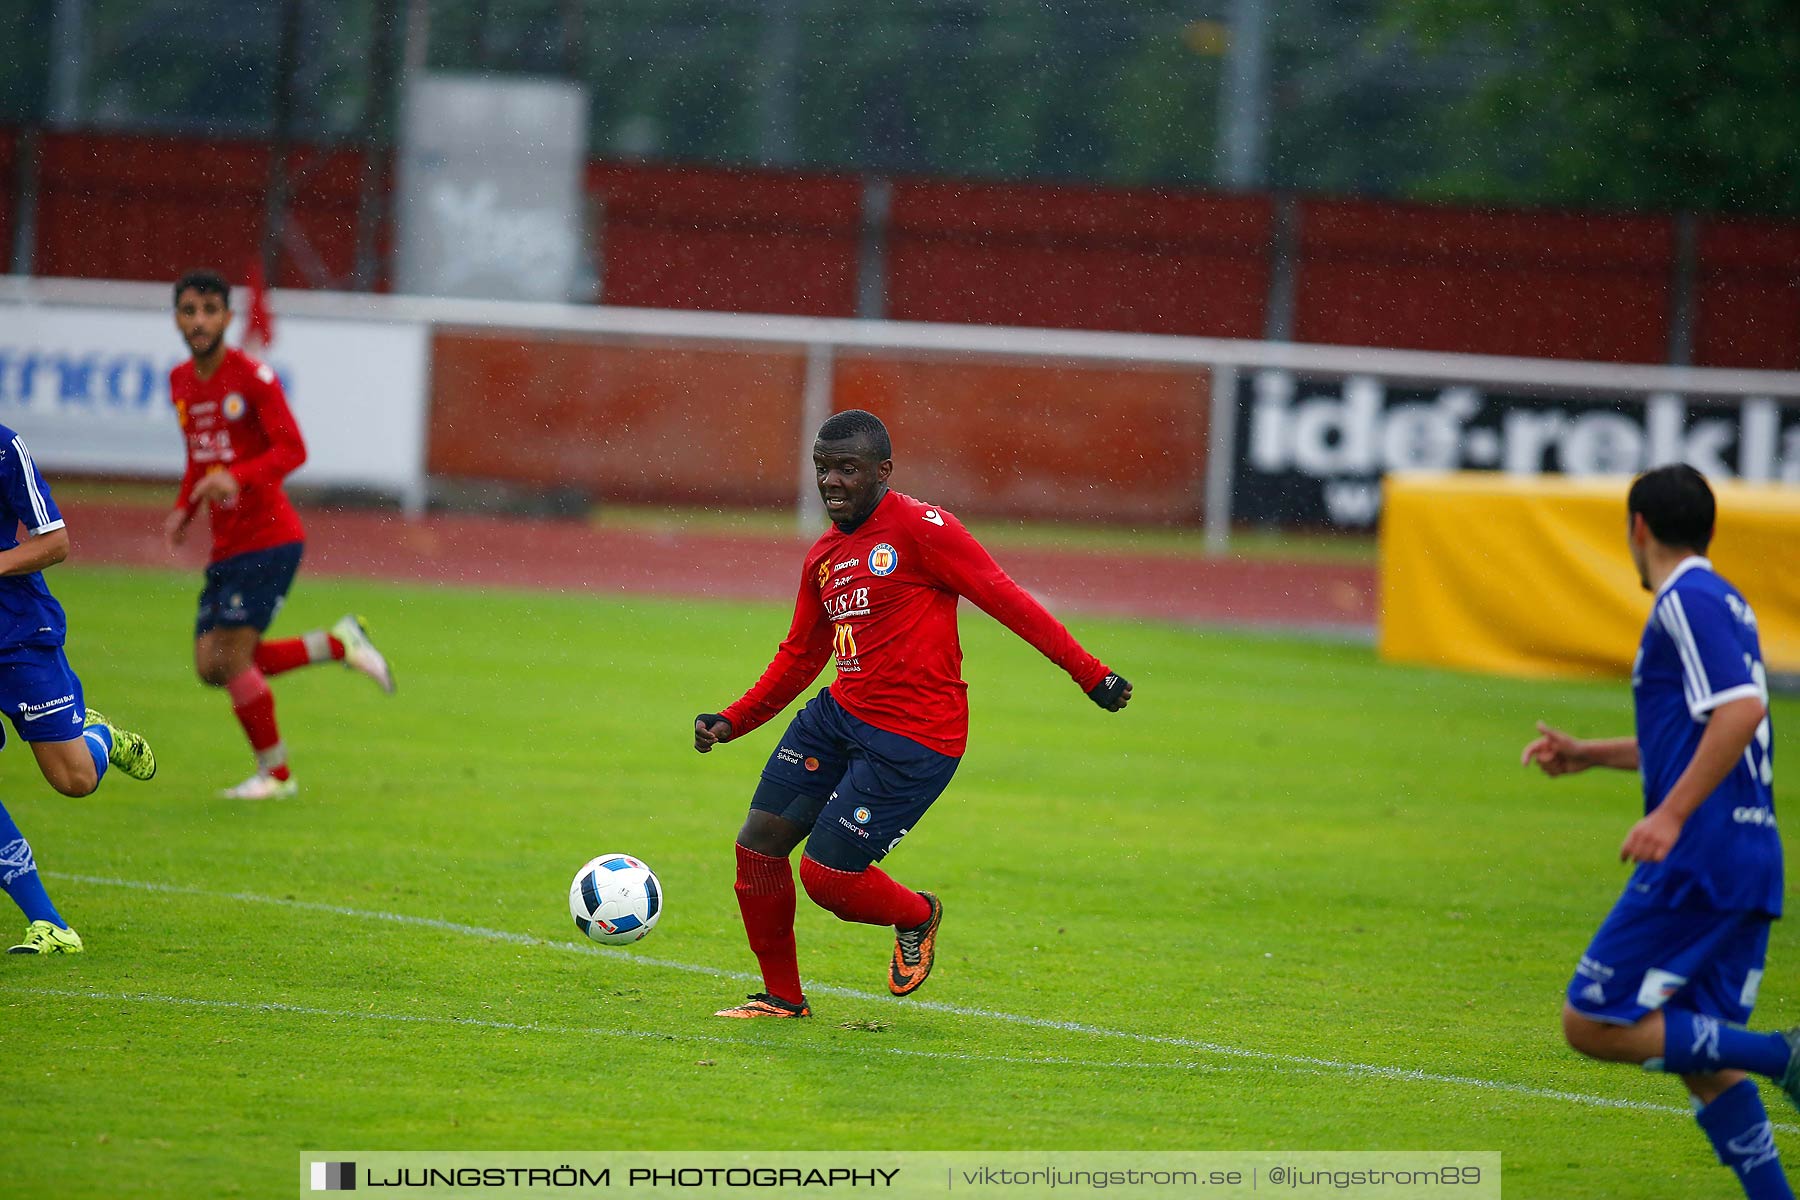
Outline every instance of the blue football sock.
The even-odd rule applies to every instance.
[[[83,736],[90,754],[94,762],[96,773],[96,788],[108,768],[113,742],[112,730],[104,725],[96,725],[85,729]]]
[[[1739,1069],[1778,1079],[1788,1067],[1791,1052],[1785,1037],[1781,1033],[1758,1032],[1731,1025],[1717,1018],[1670,1007],[1664,1009],[1665,1047],[1660,1069],[1666,1073],[1683,1074],[1705,1073],[1725,1069]]]
[[[1753,1200],[1794,1200],[1781,1165],[1770,1122],[1755,1083],[1745,1078],[1696,1112],[1696,1120],[1711,1142],[1721,1162],[1734,1170],[1746,1195]]]
[[[61,927],[68,927],[51,902],[40,879],[30,846],[4,807],[0,804],[0,885],[21,909],[28,921],[49,920]]]

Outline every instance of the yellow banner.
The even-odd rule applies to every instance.
[[[1384,659],[1531,677],[1619,676],[1628,673],[1652,599],[1640,586],[1627,547],[1626,478],[1513,477],[1497,473],[1469,472],[1454,474],[1394,474],[1385,479],[1380,542],[1381,608],[1379,650]],[[1719,516],[1709,558],[1745,596],[1756,613],[1765,663],[1771,673],[1800,673],[1800,489],[1713,481]]]

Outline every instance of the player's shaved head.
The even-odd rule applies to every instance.
[[[223,275],[210,269],[200,269],[187,272],[178,279],[174,286],[174,302],[178,305],[183,294],[191,289],[201,295],[217,295],[226,309],[230,307],[230,285]]]
[[[863,410],[846,410],[827,419],[820,427],[812,453],[819,491],[829,516],[841,529],[850,530],[867,518],[887,492],[887,481],[892,470],[891,445],[886,428],[876,416]]]
[[[1642,515],[1652,535],[1665,546],[1705,553],[1712,537],[1716,514],[1714,494],[1702,473],[1687,464],[1671,464],[1644,473],[1633,482],[1628,495],[1628,515]]]
[[[873,461],[880,462],[892,458],[891,441],[885,425],[873,414],[863,410],[846,410],[833,415],[821,425],[816,440],[820,443],[835,443],[856,440],[865,442],[871,452],[869,456]]]

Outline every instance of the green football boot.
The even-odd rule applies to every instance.
[[[102,725],[110,731],[112,738],[112,748],[109,755],[109,763],[134,779],[146,782],[156,774],[156,758],[146,739],[140,734],[115,727],[98,711],[88,708],[83,729]]]
[[[48,920],[38,920],[30,923],[22,942],[9,948],[7,953],[15,955],[36,954],[40,955],[81,953],[85,949],[80,936],[71,929],[59,927]]]

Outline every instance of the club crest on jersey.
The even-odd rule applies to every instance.
[[[222,413],[227,420],[237,420],[242,418],[246,411],[246,401],[241,394],[234,392],[228,394],[224,399],[222,406]]]
[[[888,576],[898,567],[898,554],[894,547],[887,543],[882,543],[872,548],[867,557],[868,570],[876,576]]]
[[[872,818],[871,810],[866,807],[859,806],[853,811],[852,818],[859,824],[865,824]]]
[[[817,584],[822,590],[828,584],[831,575],[832,567],[828,558],[827,560],[821,562],[818,568],[817,577]]]

